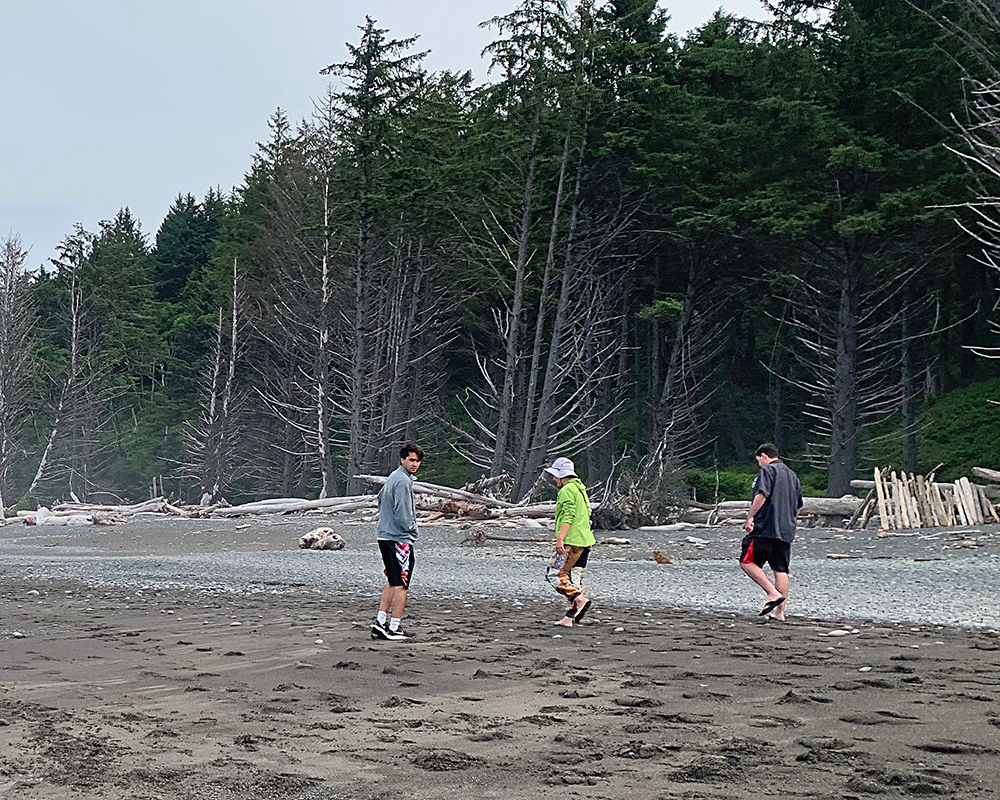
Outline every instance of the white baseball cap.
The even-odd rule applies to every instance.
[[[564,457],[556,458],[552,465],[543,471],[551,474],[557,478],[563,478],[571,476],[576,476],[574,465],[571,459]]]

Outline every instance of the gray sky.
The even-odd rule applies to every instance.
[[[429,70],[472,70],[478,81],[487,78],[479,53],[495,32],[479,29],[478,23],[516,7],[515,0],[168,0],[0,0],[0,71],[4,114],[0,127],[0,235],[17,232],[30,252],[28,267],[35,268],[55,255],[54,248],[78,222],[90,231],[128,205],[151,242],[168,208],[180,192],[201,198],[213,186],[226,192],[240,183],[258,143],[268,138],[267,120],[279,105],[295,121],[307,116],[330,80],[318,74],[322,66],[346,59],[345,42],[356,42],[366,13],[398,39],[420,33],[417,48],[432,51],[424,63]],[[672,15],[671,29],[681,34],[705,22],[720,5],[734,14],[763,18],[758,0],[687,0],[665,6]]]

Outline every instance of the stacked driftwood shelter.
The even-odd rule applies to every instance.
[[[949,483],[936,481],[934,473],[928,476],[909,474],[875,468],[873,481],[852,481],[852,488],[869,489],[860,514],[860,527],[864,528],[876,512],[880,521],[880,528],[886,530],[904,530],[918,528],[962,526],[1000,522],[1000,517],[989,496],[997,493],[986,486],[972,483],[966,476]],[[991,471],[975,468],[974,474]]]

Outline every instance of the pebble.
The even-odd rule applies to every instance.
[[[866,666],[859,669],[858,671],[864,673],[869,672],[873,669],[870,667]]]
[[[40,592],[37,590],[32,589],[27,592],[27,595],[32,596],[40,596]]]
[[[316,641],[315,639],[315,644],[323,644],[325,640],[321,639],[317,639]]]
[[[625,629],[624,627],[616,627],[613,632],[616,633],[622,633],[626,630]]]
[[[240,622],[232,622],[231,624],[230,622],[230,627],[235,627],[242,626],[242,623]]]

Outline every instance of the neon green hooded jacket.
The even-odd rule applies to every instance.
[[[564,545],[571,546],[590,547],[596,542],[590,527],[590,501],[583,483],[577,477],[573,477],[558,490],[555,519],[555,529],[557,534],[563,524],[569,523],[570,527],[564,541]]]

